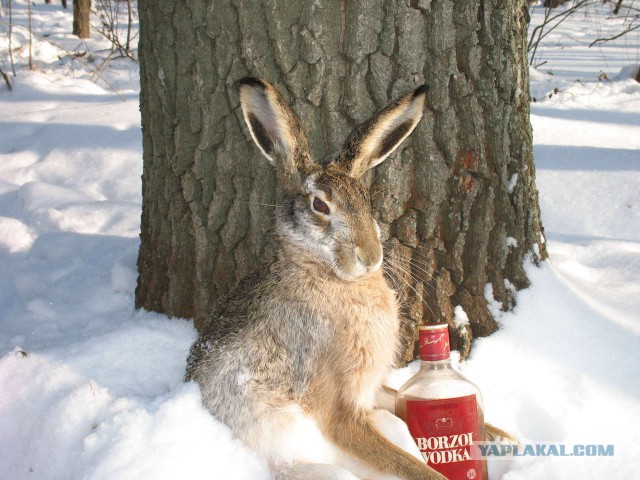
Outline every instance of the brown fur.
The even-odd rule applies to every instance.
[[[372,165],[393,151],[420,120],[425,89],[410,93],[372,119],[367,125],[349,138],[337,162],[324,167],[310,161],[302,128],[275,89],[263,80],[248,79],[241,82],[240,99],[249,130],[262,151],[275,166],[279,180],[287,185],[276,210],[277,253],[220,301],[190,351],[186,379],[199,382],[204,405],[246,443],[263,454],[278,478],[354,479],[352,473],[370,478],[441,479],[440,475],[383,437],[372,422],[376,393],[395,360],[399,326],[397,302],[381,271],[382,253],[377,226],[371,214],[368,194],[358,179]],[[296,449],[296,439],[312,438],[317,433],[319,447]],[[321,212],[313,208],[314,197],[326,203]],[[304,428],[307,434],[295,436]]]

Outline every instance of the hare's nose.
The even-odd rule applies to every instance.
[[[368,272],[376,271],[380,268],[382,261],[382,256],[381,252],[378,252],[377,249],[373,250],[363,249],[359,247],[356,247],[355,251],[358,261],[366,268]]]

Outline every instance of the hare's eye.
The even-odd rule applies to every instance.
[[[313,201],[313,209],[323,214],[327,215],[331,212],[327,204],[318,198],[316,196]]]

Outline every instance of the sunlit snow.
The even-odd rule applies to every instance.
[[[12,37],[17,73],[11,93],[0,78],[0,479],[269,479],[266,465],[201,406],[198,387],[182,381],[188,348],[197,335],[190,322],[135,310],[133,306],[141,201],[142,148],[138,96],[138,66],[129,60],[116,59],[95,72],[104,56],[105,40],[96,33],[85,45],[71,34],[71,11],[42,1],[33,4],[34,70],[28,71],[28,36],[25,28],[14,28]],[[639,33],[590,50],[586,45],[602,32],[582,17],[568,20],[537,54],[543,65],[531,71],[534,142],[539,198],[550,259],[539,266],[526,265],[532,287],[517,294],[517,307],[510,313],[500,313],[501,331],[476,341],[471,358],[459,366],[483,391],[487,420],[527,442],[558,442],[566,444],[614,444],[613,457],[533,457],[489,462],[492,480],[638,478],[640,470],[640,116],[640,85],[630,78],[640,62]],[[11,76],[6,27],[9,18],[1,16],[0,68]],[[13,22],[26,27],[26,0],[13,0]],[[389,382],[396,387],[415,370],[416,364],[395,373]],[[89,48],[96,58],[94,64],[68,54]],[[542,8],[533,11],[533,24],[541,20]],[[456,319],[465,323],[468,315],[460,309]],[[492,300],[490,284],[484,292]]]

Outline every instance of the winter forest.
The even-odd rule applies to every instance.
[[[142,210],[143,138],[141,123],[138,1],[132,0],[59,1],[0,0],[0,478],[49,480],[206,479],[273,479],[266,463],[202,406],[198,385],[183,381],[188,351],[198,334],[193,321],[136,308]],[[473,313],[452,301],[450,322],[462,333],[454,341],[453,364],[483,391],[486,421],[510,433],[521,442],[613,447],[607,455],[568,456],[542,455],[488,459],[491,480],[639,478],[640,464],[640,228],[640,2],[633,0],[543,1],[528,3],[529,26],[526,35],[535,177],[546,258],[535,243],[519,265],[529,285],[483,284],[480,295],[496,328],[473,330]],[[397,389],[419,369],[417,360],[395,370],[385,384]],[[503,249],[519,249],[518,240],[506,235]]]

